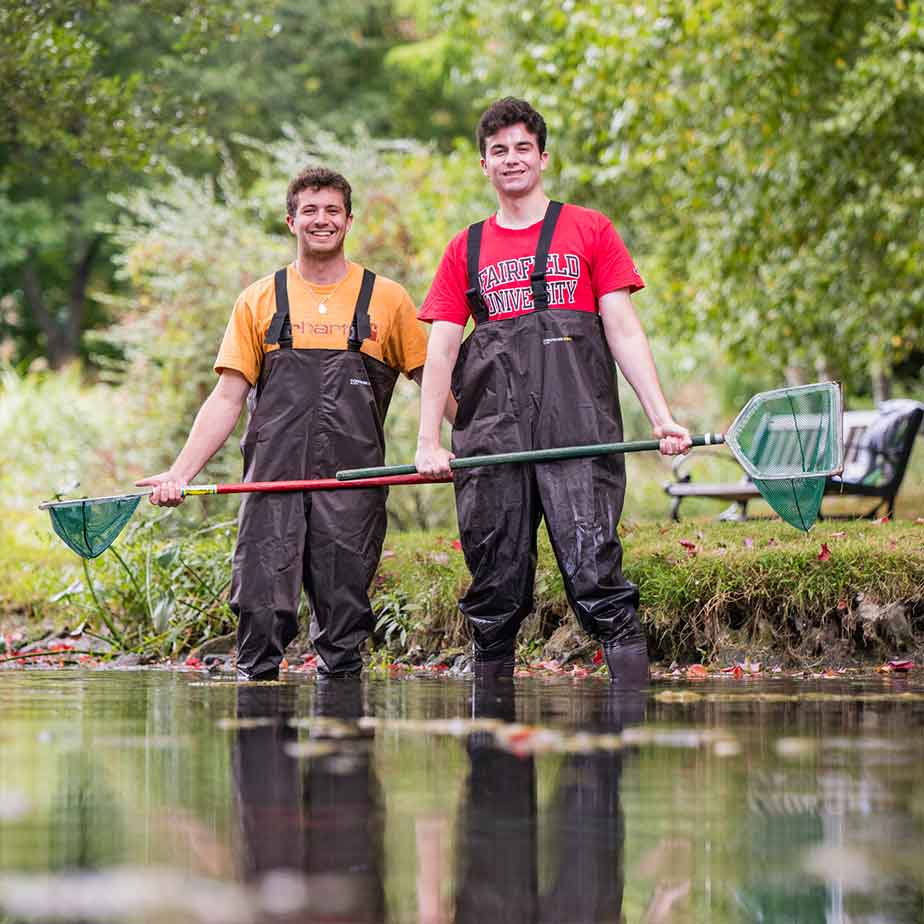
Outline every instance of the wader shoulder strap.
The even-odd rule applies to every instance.
[[[557,221],[562,208],[562,203],[557,201],[550,201],[542,224],[534,262],[534,269],[530,276],[530,282],[532,290],[534,310],[543,310],[549,307],[548,291],[546,283],[546,274],[549,251]]]
[[[466,259],[468,288],[465,293],[471,312],[476,324],[486,321],[488,316],[487,307],[480,289],[479,274],[480,251],[484,220],[471,225],[468,230],[467,237]]]
[[[280,348],[292,348],[292,338],[291,325],[289,317],[289,305],[287,289],[287,268],[282,268],[275,273],[274,282],[276,310],[266,334],[265,345],[279,344]]]
[[[348,343],[349,351],[360,351],[363,340],[369,337],[371,333],[371,328],[369,314],[369,309],[376,276],[373,272],[364,268],[360,292],[355,306],[354,315],[350,329]]]

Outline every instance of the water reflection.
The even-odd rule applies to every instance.
[[[466,681],[373,678],[327,686],[302,678],[278,685],[247,686],[172,672],[0,674],[0,923],[43,921],[269,924],[332,921],[420,924],[550,922],[873,924],[919,924],[924,918],[924,687],[913,684],[683,684],[654,689],[644,702],[613,693],[605,684],[517,680],[516,686],[475,689]]]
[[[500,748],[492,731],[480,731],[469,736],[466,747],[470,763],[465,805],[461,813],[458,856],[459,868],[455,921],[459,924],[499,920],[514,922],[555,922],[559,924],[619,923],[621,916],[624,876],[625,826],[619,791],[624,761],[632,756],[619,749],[594,750],[590,741],[585,752],[566,755],[558,770],[556,785],[540,826],[535,758]],[[617,735],[628,725],[643,722],[645,695],[607,690],[576,730],[599,734]],[[484,687],[476,685],[473,693],[475,718],[494,718],[513,723],[516,713],[513,685],[501,683]],[[544,827],[550,856],[548,886],[540,888],[540,827]]]
[[[385,905],[382,871],[382,816],[380,792],[373,765],[370,732],[360,731],[355,722],[363,715],[363,690],[359,679],[318,679],[313,700],[313,715],[339,723],[308,728],[318,756],[302,758],[298,755],[311,752],[299,746],[299,732],[296,726],[296,687],[289,685],[243,685],[237,693],[237,715],[240,725],[233,742],[234,791],[240,819],[242,875],[259,889],[267,921],[315,922],[348,921],[362,924],[383,921]]]

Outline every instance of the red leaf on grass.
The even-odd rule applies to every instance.
[[[592,660],[593,664],[598,665],[602,664],[604,657],[602,648],[598,648],[593,656]]]
[[[831,555],[830,551],[826,543],[822,543],[820,552],[817,557],[818,561],[827,561],[830,559]]]
[[[204,667],[203,663],[197,656],[189,655],[185,661],[185,665],[190,668],[195,669],[200,669]]]
[[[873,525],[881,525],[886,524],[890,521],[890,517],[888,515],[881,517],[872,521]]]
[[[457,540],[453,540],[451,544],[453,549],[461,551],[462,545],[460,540],[456,539]]]
[[[688,667],[686,671],[686,675],[688,679],[695,680],[704,679],[708,677],[708,671],[702,664],[693,664]]]
[[[679,544],[686,549],[687,555],[689,557],[694,557],[699,553],[699,549],[695,542],[688,540],[680,540]]]
[[[740,679],[744,674],[744,672],[741,666],[737,664],[727,667],[722,669],[722,673],[729,674],[736,679]]]

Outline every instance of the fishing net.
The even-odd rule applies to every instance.
[[[766,392],[755,396],[743,409],[725,435],[725,440],[768,504],[788,523],[799,529],[808,530],[818,517],[827,476],[840,472],[843,467],[842,411],[839,385],[835,383],[821,383]]]
[[[74,552],[84,558],[91,559],[100,555],[111,545],[138,506],[141,495],[126,495],[114,497],[58,502],[44,505],[49,511],[55,532]]]

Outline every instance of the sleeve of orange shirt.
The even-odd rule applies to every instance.
[[[237,299],[227,326],[214,366],[215,371],[220,374],[225,368],[241,372],[252,386],[256,385],[262,366],[263,357],[262,338],[258,336],[257,326],[253,308],[245,297],[247,293],[242,293]]]
[[[383,357],[387,364],[409,376],[415,370],[423,366],[426,359],[427,339],[422,326],[417,319],[415,306],[407,292],[402,289],[400,300],[396,307],[386,340],[382,345]]]

